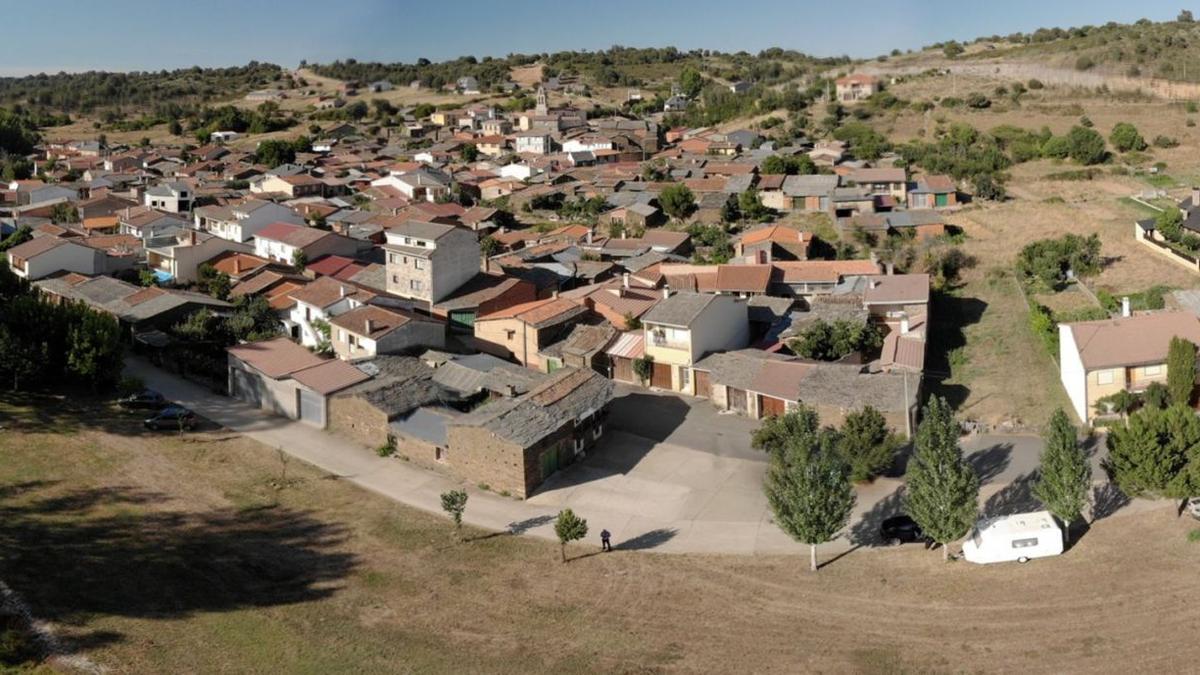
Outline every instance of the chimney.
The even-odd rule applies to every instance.
[[[631,276],[629,272],[624,272],[622,275],[622,288],[627,291],[630,287],[630,276]]]
[[[586,235],[586,243],[590,245],[593,243],[594,232],[593,228],[588,228]]]
[[[878,287],[879,283],[880,282],[876,279],[871,278],[873,279],[869,279],[868,286],[870,289],[874,289]]]
[[[369,336],[373,331],[373,320],[368,317],[365,321],[365,334]]]
[[[339,298],[344,298],[346,295],[346,289],[344,285],[339,285]]]
[[[901,316],[899,330],[901,335],[907,334],[910,330],[909,319],[907,312]]]
[[[1131,305],[1129,296],[1123,296],[1121,303],[1121,313],[1122,317],[1131,317]]]
[[[885,273],[888,275],[894,275],[894,264],[891,260],[885,263]]]
[[[627,237],[627,229],[623,227],[622,226],[621,233],[621,239],[626,239]]]
[[[233,270],[235,274],[240,274],[241,270],[241,260],[239,256],[235,256],[233,262]]]
[[[664,286],[662,290],[663,299],[666,299],[670,297],[670,288],[666,286]]]
[[[1200,207],[1200,186],[1192,186],[1192,207],[1195,208]]]
[[[557,299],[559,296],[559,291],[557,288],[552,291],[552,295],[550,296],[554,299]]]

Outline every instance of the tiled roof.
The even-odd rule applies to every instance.
[[[1165,362],[1171,338],[1176,337],[1184,338],[1196,344],[1200,344],[1200,320],[1190,312],[1173,311],[1151,313],[1094,321],[1065,324],[1071,332],[1084,366],[1089,370]]]
[[[928,274],[904,274],[902,275],[873,275],[868,280],[868,287],[864,293],[864,303],[869,304],[924,304],[929,302],[930,291]]]
[[[327,236],[332,236],[331,232],[310,227],[281,222],[277,222],[266,226],[255,235],[258,239],[276,241],[300,248],[306,247]]]
[[[296,301],[320,308],[325,308],[344,298],[351,297],[364,303],[376,295],[352,285],[343,283],[331,277],[321,277],[290,295]]]
[[[477,318],[478,322],[499,319],[517,319],[535,328],[540,328],[569,320],[588,312],[586,308],[565,298],[549,298],[520,304]]]
[[[291,373],[291,378],[322,395],[328,395],[370,379],[368,375],[346,362],[336,359],[331,359],[310,367]]]
[[[232,355],[270,377],[277,379],[295,372],[323,363],[325,360],[285,337],[279,337],[268,340],[231,346],[227,351]]]

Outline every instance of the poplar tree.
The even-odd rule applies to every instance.
[[[1053,413],[1044,437],[1045,445],[1040,459],[1041,465],[1039,478],[1033,488],[1033,493],[1047,509],[1063,522],[1065,539],[1070,541],[1070,525],[1081,516],[1091,485],[1091,467],[1078,439],[1076,428],[1072,425],[1064,411],[1060,408]]]
[[[958,444],[959,429],[945,398],[935,397],[928,402],[923,411],[923,418],[916,435],[913,454],[907,466],[905,501],[907,513],[933,541],[942,544],[944,559],[949,559],[948,544],[964,536],[974,524],[978,511],[979,476],[964,459]]]

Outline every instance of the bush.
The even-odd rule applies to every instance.
[[[1154,138],[1152,143],[1156,148],[1167,149],[1176,147],[1180,145],[1180,143],[1177,139],[1163,135],[1159,135]],[[1194,122],[1192,120],[1188,120],[1191,124],[1188,126],[1194,126]]]
[[[1101,243],[1097,234],[1093,233],[1086,238],[1079,235],[1069,234],[1057,239],[1045,239],[1032,242],[1024,247],[1019,254],[1016,267],[1019,273],[1026,282],[1040,285],[1050,289],[1060,289],[1066,284],[1068,271],[1079,277],[1095,275],[1100,271],[1100,253]]]
[[[1039,90],[1044,88],[1044,84],[1040,80],[1036,79],[1030,79],[1027,83],[1028,89],[1033,90]]]
[[[1147,146],[1146,142],[1134,125],[1126,122],[1122,122],[1115,125],[1110,135],[1109,139],[1115,149],[1120,152],[1139,151],[1144,150]]]
[[[1077,126],[1071,129],[1067,136],[1070,157],[1081,164],[1090,165],[1102,163],[1107,157],[1105,141],[1101,135],[1093,129]]]
[[[1076,60],[1075,67],[1076,70],[1083,71],[1089,70],[1095,66],[1095,62],[1090,57],[1086,56],[1081,56]]]
[[[1050,310],[1043,306],[1035,303],[1031,307],[1028,320],[1028,325],[1033,332],[1042,342],[1048,353],[1057,358],[1059,349],[1057,327]]]
[[[387,443],[376,448],[377,455],[380,457],[388,457],[392,456],[395,452],[395,448],[393,444]]]
[[[117,392],[120,397],[127,397],[139,393],[145,389],[144,381],[137,377],[133,376],[122,376],[117,385]]]
[[[1195,543],[1200,541],[1200,529],[1193,529],[1188,532],[1187,537],[1188,542]]]

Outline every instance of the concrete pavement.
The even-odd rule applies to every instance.
[[[164,395],[215,422],[400,503],[441,515],[440,495],[450,489],[465,489],[471,495],[464,522],[476,527],[527,534],[554,541],[553,518],[561,508],[570,507],[590,523],[589,543],[597,544],[600,529],[609,529],[616,547],[676,553],[807,554],[807,546],[796,543],[774,525],[762,488],[767,459],[748,445],[754,421],[718,412],[705,402],[640,391],[619,391],[605,439],[583,460],[559,472],[528,500],[520,501],[475,488],[441,474],[392,458],[380,458],[373,450],[311,426],[266,413],[155,368],[147,362],[136,358],[127,361],[127,371]],[[1036,437],[986,437],[968,440],[963,447],[985,480],[981,496],[985,513],[1025,510],[1031,499],[1029,472],[1036,467],[1041,444]],[[869,485],[857,486],[858,501],[850,526],[842,537],[820,548],[824,557],[862,546],[874,546],[881,521],[900,510],[902,479],[884,476]]]

